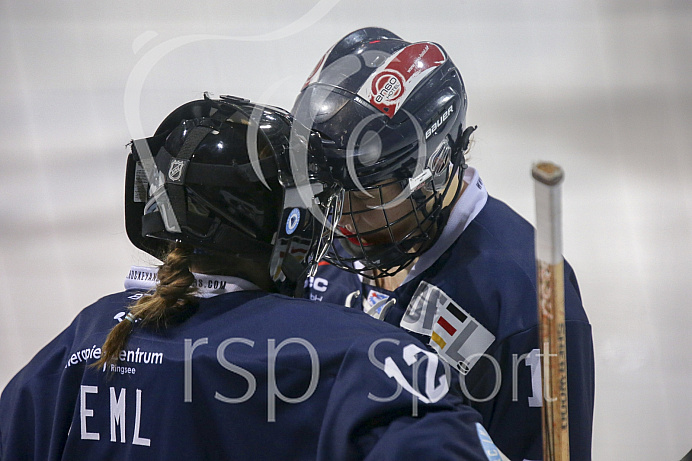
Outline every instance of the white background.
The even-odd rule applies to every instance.
[[[233,94],[290,109],[299,88],[325,50],[348,32],[364,26],[384,26],[410,41],[430,40],[443,44],[463,74],[469,95],[468,123],[479,125],[469,163],[479,169],[489,191],[533,222],[532,162],[545,159],[560,163],[567,173],[564,185],[564,252],[579,276],[584,303],[593,326],[596,357],[596,401],[593,451],[595,460],[679,460],[692,446],[691,336],[692,230],[692,55],[692,3],[681,0],[490,0],[442,2],[305,0],[289,2],[264,0],[150,1],[67,0],[63,1],[1,0],[0,9],[0,388],[84,307],[106,293],[119,291],[130,264],[147,264],[152,260],[132,247],[124,234],[122,198],[126,145],[131,138],[150,134],[173,108],[204,93]]]

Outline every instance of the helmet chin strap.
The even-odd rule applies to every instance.
[[[459,177],[461,176],[456,174],[449,178],[450,190],[455,190],[459,188],[459,183],[463,179]],[[447,194],[444,198],[443,203],[443,207],[447,207],[454,204],[454,203],[458,197],[458,194]],[[461,187],[463,190],[463,183]]]

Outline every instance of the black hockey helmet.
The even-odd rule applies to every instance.
[[[371,269],[378,269],[380,276],[392,275],[407,266],[434,242],[446,222],[451,207],[443,205],[445,197],[452,193],[455,198],[461,190],[461,181],[450,191],[451,175],[461,176],[465,167],[464,154],[474,127],[467,128],[465,122],[467,103],[466,91],[459,71],[441,46],[431,42],[410,43],[382,28],[365,28],[352,32],[340,40],[326,53],[308,78],[294,105],[293,112],[295,119],[320,133],[328,163],[334,176],[350,194],[355,191],[382,198],[381,188],[398,181],[401,192],[394,201],[379,204],[387,224],[384,228],[338,232],[326,259],[338,266],[371,277]],[[396,238],[390,230],[390,243],[373,245],[367,243],[367,237],[397,224],[387,218],[386,209],[404,201],[409,200],[416,224],[403,238]],[[355,224],[355,214],[372,210],[355,210],[347,208],[343,210],[344,218],[352,217]]]
[[[316,264],[331,240],[333,228],[327,219],[340,204],[341,192],[330,178],[322,156],[320,144],[309,130],[296,128],[289,113],[279,108],[254,104],[247,100],[229,96],[212,99],[205,94],[205,98],[181,105],[165,119],[152,137],[133,141],[127,164],[125,199],[126,229],[129,238],[135,246],[158,258],[165,254],[171,241],[189,244],[198,252],[271,261],[268,270],[280,291],[290,295],[303,288],[303,279]]]

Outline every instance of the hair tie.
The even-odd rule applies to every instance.
[[[136,321],[137,320],[135,316],[130,312],[125,316],[125,320],[127,320],[132,323],[134,324]]]

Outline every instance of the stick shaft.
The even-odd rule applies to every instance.
[[[536,214],[536,250],[539,338],[541,347],[543,390],[543,461],[560,461],[569,460],[569,427],[567,391],[566,340],[564,297],[564,261],[562,255],[561,183],[563,178],[563,172],[559,166],[548,163],[540,163],[533,166],[532,173],[535,180]]]

